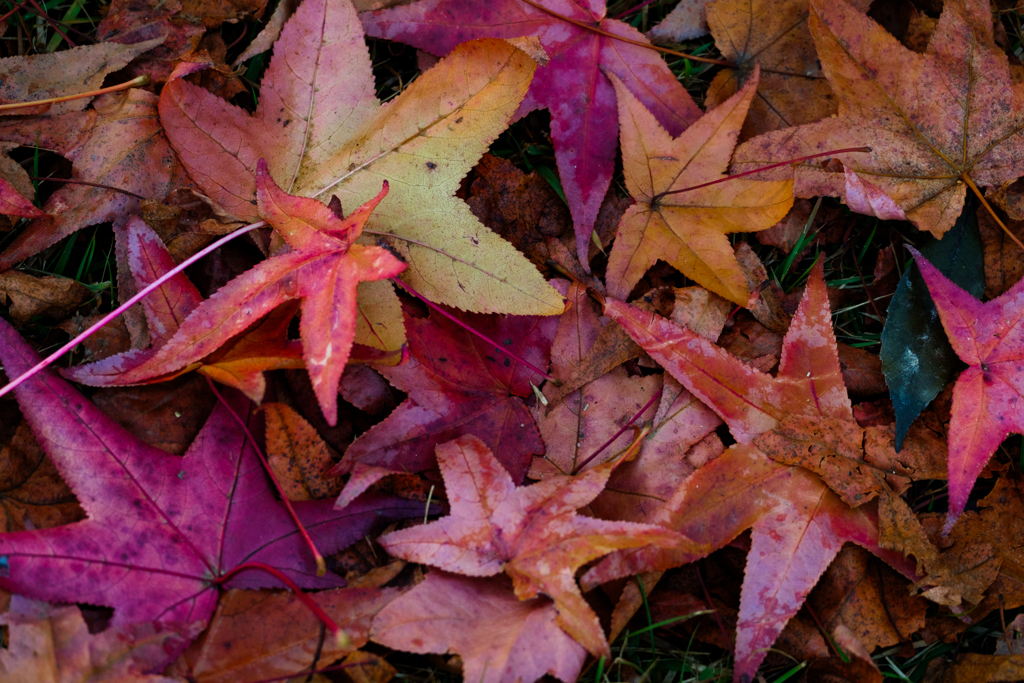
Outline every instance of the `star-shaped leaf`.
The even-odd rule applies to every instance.
[[[607,17],[603,0],[539,0],[544,10],[520,0],[426,0],[407,6],[362,14],[361,18],[369,35],[401,41],[435,54],[446,54],[465,40],[486,37],[510,38],[537,34],[550,61],[539,68],[519,114],[546,107],[551,113],[551,131],[560,179],[575,225],[579,261],[586,266],[591,234],[613,172],[616,149],[616,95],[605,73],[613,73],[671,135],[678,135],[701,115],[698,108],[656,51],[618,40],[615,36],[646,43],[644,36],[625,23]],[[605,34],[587,30],[590,25]]]
[[[904,48],[891,34],[842,0],[811,0],[810,26],[825,74],[839,100],[839,115],[819,122],[766,134],[744,144],[736,151],[735,170],[750,170],[770,163],[835,149],[868,146],[872,152],[842,154],[837,157],[850,173],[812,161],[798,167],[795,176],[796,196],[830,195],[843,197],[854,210],[872,213],[867,203],[857,201],[865,186],[894,200],[895,208],[918,227],[939,237],[952,227],[962,210],[968,185],[998,187],[1024,174],[1024,85],[1012,82],[1007,55],[994,42],[990,4],[981,0],[952,0],[946,3],[925,55]],[[784,177],[792,172],[783,168],[775,177]]]
[[[607,268],[608,292],[614,297],[626,299],[643,274],[660,259],[706,288],[743,306],[749,299],[748,285],[727,236],[730,232],[766,230],[784,217],[793,204],[792,185],[787,181],[762,182],[742,178],[676,194],[672,192],[724,178],[736,140],[757,86],[757,70],[743,90],[709,113],[675,139],[661,127],[648,110],[612,76],[618,96],[624,172],[628,189],[636,201],[622,217]]]
[[[691,562],[730,542],[746,529],[752,530],[737,627],[735,681],[751,680],[768,649],[847,540],[864,547],[911,577],[915,568],[900,555],[879,548],[877,512],[874,502],[851,508],[816,475],[802,467],[777,463],[755,444],[762,438],[789,424],[787,416],[811,417],[811,422],[827,424],[833,419],[853,425],[853,414],[841,372],[820,262],[812,273],[803,298],[784,341],[778,377],[757,371],[705,339],[664,319],[609,299],[605,311],[691,392],[715,410],[727,424],[738,443],[694,473],[679,486],[669,501],[646,520],[681,532],[690,542],[676,548],[650,548],[614,554],[584,576],[584,587],[643,571],[666,569]]]
[[[172,456],[147,445],[125,431],[62,380],[46,372],[14,390],[22,410],[43,447],[84,508],[88,519],[61,527],[0,535],[0,588],[50,602],[80,602],[115,607],[113,625],[153,620],[190,622],[208,619],[216,603],[220,578],[245,562],[260,562],[278,569],[304,588],[327,588],[345,583],[334,574],[318,578],[314,561],[282,504],[275,499],[255,452],[231,411],[251,420],[253,406],[236,394],[230,394],[227,403],[218,405],[184,457]],[[296,510],[321,552],[330,553],[362,538],[376,520],[421,514],[423,505],[388,499],[363,499],[339,513],[328,500],[294,503]],[[40,359],[6,322],[0,321],[0,360],[9,376],[19,376]],[[230,579],[226,585],[252,588],[280,585],[264,573],[248,571]]]
[[[574,574],[582,565],[617,549],[634,548],[651,544],[686,543],[686,539],[661,527],[624,522],[610,522],[577,515],[576,510],[592,501],[603,489],[615,464],[609,463],[575,476],[553,476],[531,486],[517,487],[480,438],[467,435],[437,447],[437,456],[451,509],[450,516],[425,525],[385,534],[379,542],[394,556],[470,576],[484,577],[506,572],[513,580],[516,596],[524,601],[543,593],[553,598],[558,615],[557,624],[595,656],[610,656],[609,646],[595,614],[580,594]]]
[[[261,85],[259,103],[254,115],[180,79],[172,80],[161,93],[160,116],[172,144],[197,184],[225,209],[248,221],[257,219],[254,197],[257,160],[265,158],[271,176],[290,194],[327,200],[336,194],[347,211],[370,200],[387,180],[393,193],[368,224],[408,262],[407,282],[428,298],[472,311],[554,315],[561,311],[561,300],[524,256],[484,227],[454,194],[465,175],[506,125],[526,92],[536,64],[505,41],[483,41],[464,46],[418,78],[385,108],[376,99],[370,60],[359,21],[349,0],[315,0],[302,3],[284,27]]]
[[[1024,413],[1021,409],[1024,390],[1024,326],[1020,323],[1024,312],[1021,296],[1024,291],[1024,279],[1017,282],[1008,292],[984,304],[948,279],[916,250],[912,250],[953,349],[962,361],[970,366],[958,376],[954,386],[949,435],[948,469],[950,503],[944,533],[948,533],[963,511],[974,483],[1001,442],[1011,433],[1024,433]]]
[[[121,374],[119,383],[131,383],[167,375],[207,356],[287,300],[302,299],[302,321],[300,327],[303,349],[303,357],[319,402],[329,424],[334,425],[337,418],[337,389],[355,337],[356,289],[359,282],[390,278],[403,271],[406,265],[382,247],[355,244],[370,213],[385,196],[387,185],[375,198],[343,220],[317,200],[289,195],[278,188],[261,162],[258,171],[258,199],[260,212],[293,249],[260,263],[228,283],[191,312],[174,334],[142,364]]]

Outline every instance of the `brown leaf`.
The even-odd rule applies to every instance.
[[[372,618],[386,605],[401,593],[397,589],[349,588],[311,593],[310,597],[341,627],[346,637],[342,640],[322,636],[322,624],[293,593],[232,589],[221,600],[193,664],[192,675],[200,683],[229,683],[294,675],[317,662],[330,663],[367,643]]]
[[[62,319],[92,296],[91,291],[80,283],[69,278],[54,276],[36,276],[16,270],[10,270],[0,274],[0,302],[10,303],[10,316],[15,325],[25,325],[33,316],[40,315],[56,319]]]
[[[985,297],[990,300],[1004,293],[1024,276],[1024,261],[1021,257],[1020,247],[1000,228],[986,211],[979,211],[978,221],[983,247],[985,282]],[[1019,239],[1024,238],[1024,221],[1016,221],[1008,219],[1005,223],[1012,233]]]
[[[1013,683],[1024,680],[1024,655],[988,655],[972,653],[965,653],[958,657],[955,664],[948,664],[943,657],[932,660],[927,671],[927,680],[933,683]]]
[[[54,527],[80,520],[85,516],[72,492],[38,444],[27,423],[22,420],[9,441],[0,448],[0,529],[7,532]]]
[[[206,379],[196,375],[186,375],[162,384],[112,388],[99,392],[92,397],[95,405],[133,434],[151,445],[173,454],[183,454],[186,450],[208,417],[216,399],[206,385]]]
[[[854,397],[861,397],[887,393],[888,389],[882,370],[880,357],[874,353],[839,342],[838,347],[840,363],[845,384],[850,395]]]
[[[268,460],[278,479],[286,496],[291,500],[308,500],[337,496],[342,487],[341,480],[324,476],[334,463],[326,444],[309,423],[290,407],[280,403],[265,403],[263,407],[266,418],[266,440]]]
[[[909,581],[865,550],[851,544],[842,550],[815,588],[807,601],[827,629],[833,629],[840,625],[850,630],[868,651],[879,647],[889,647],[906,640],[914,633],[924,626],[927,603],[919,597],[911,596],[908,591]]]

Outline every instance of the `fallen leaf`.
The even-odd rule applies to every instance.
[[[97,40],[131,45],[158,37],[165,37],[163,43],[133,61],[122,72],[128,79],[145,73],[158,83],[166,81],[175,67],[197,49],[205,30],[204,26],[177,20],[177,16],[183,8],[181,0],[112,0],[108,10],[96,30]]]
[[[952,227],[963,208],[968,185],[998,187],[1024,173],[1019,150],[1024,119],[1019,92],[1023,86],[1012,84],[1006,55],[994,42],[989,4],[975,0],[946,2],[935,34],[924,55],[910,51],[878,25],[844,1],[811,0],[810,24],[823,70],[839,100],[839,115],[790,130],[768,133],[737,148],[733,172],[754,169],[770,163],[835,149],[868,146],[872,152],[836,154],[844,169],[837,171],[823,169],[820,159],[802,164],[794,171],[768,172],[769,177],[794,177],[796,196],[832,195],[847,198],[847,169],[882,192],[919,228],[940,237]]]
[[[400,594],[398,589],[348,588],[314,593],[309,597],[340,626],[346,637],[344,643],[322,633],[322,623],[295,594],[265,591],[231,590],[221,599],[192,666],[191,674],[198,683],[230,683],[296,675],[313,665],[321,666],[341,658],[367,643],[372,619],[377,612]]]
[[[905,271],[890,302],[881,338],[880,358],[895,412],[897,433],[896,446],[900,449],[912,422],[949,382],[957,361],[955,353],[942,332],[938,313],[918,268],[912,263]],[[981,240],[977,228],[977,203],[969,201],[957,222],[943,240],[924,239],[920,247],[929,260],[959,285],[967,288],[974,297],[980,296],[984,289]]]
[[[57,607],[15,596],[12,600],[11,611],[0,615],[0,623],[6,627],[6,645],[0,652],[0,673],[8,683],[47,683],[61,681],[91,683],[114,681],[121,683],[173,683],[173,679],[146,673],[161,670],[204,628],[202,622],[144,623],[113,626],[100,633],[91,634],[79,608],[73,605]]]
[[[360,15],[368,35],[404,42],[434,54],[447,54],[466,39],[486,37],[509,38],[536,34],[551,61],[539,68],[518,114],[541,108],[551,111],[551,131],[559,177],[574,220],[577,257],[589,273],[588,255],[593,227],[611,180],[616,153],[616,93],[605,74],[613,73],[671,135],[677,136],[700,116],[698,107],[655,51],[615,39],[619,36],[644,43],[644,36],[623,22],[607,18],[605,3],[600,0],[584,4],[540,0],[538,5],[611,35],[602,35],[519,0],[497,0],[481,4],[473,0],[426,0],[403,7]],[[474,17],[472,24],[464,22],[466,16]]]
[[[383,248],[355,244],[368,217],[387,192],[387,186],[374,199],[341,221],[326,206],[314,200],[290,195],[280,190],[269,176],[264,164],[258,170],[258,198],[260,211],[293,249],[264,261],[219,289],[211,298],[197,305],[169,339],[139,366],[122,370],[117,383],[132,383],[169,374],[207,356],[287,300],[302,299],[303,322],[300,327],[304,360],[328,425],[337,421],[337,387],[355,337],[356,286],[359,281],[383,279],[397,275],[406,266]]]
[[[651,41],[657,43],[679,42],[701,36],[708,33],[709,29],[705,11],[709,0],[682,0],[667,16],[646,34]]]
[[[128,91],[103,95],[94,99],[92,110],[53,116],[19,117],[0,121],[0,139],[54,150],[72,161],[72,179],[114,187],[148,198],[160,199],[185,182],[185,173],[171,148],[157,119],[156,96],[139,88]],[[48,216],[35,219],[0,255],[0,270],[4,270],[84,227],[139,211],[140,200],[128,194],[90,185],[66,184],[49,197],[42,209]]]
[[[55,527],[82,519],[84,515],[74,495],[61,478],[53,464],[40,447],[26,422],[22,419],[9,441],[0,448],[0,529],[7,532]]]
[[[633,337],[688,390],[719,413],[738,443],[687,478],[668,502],[647,520],[678,531],[691,540],[688,545],[614,553],[583,576],[584,588],[636,572],[665,569],[693,561],[727,544],[748,528],[753,530],[737,625],[735,681],[750,680],[776,638],[846,541],[856,542],[911,577],[914,568],[899,555],[878,547],[877,513],[872,502],[852,510],[816,475],[801,467],[782,465],[772,460],[755,444],[797,417],[824,425],[831,421],[856,426],[840,370],[820,261],[812,274],[784,343],[778,376],[774,377],[758,372],[711,343],[667,321],[610,299],[606,301],[605,313],[622,324]]]
[[[970,366],[958,376],[953,392],[953,403],[949,433],[949,511],[943,533],[948,533],[962,512],[976,480],[998,446],[1011,433],[1024,433],[1024,419],[1017,407],[1024,370],[1020,349],[1024,329],[1020,325],[1020,292],[1024,291],[1024,278],[999,298],[982,303],[952,282],[914,249],[910,248],[931,294],[950,343],[959,358]]]
[[[792,186],[786,181],[770,183],[741,179],[681,193],[671,192],[725,178],[728,161],[757,84],[756,74],[748,86],[721,106],[705,115],[674,140],[616,77],[611,77],[618,97],[624,171],[628,189],[637,202],[623,215],[609,260],[606,279],[610,296],[625,300],[644,273],[660,259],[709,290],[745,307],[751,294],[726,234],[767,229],[783,218],[792,206]]]
[[[609,647],[596,615],[581,596],[574,575],[581,566],[617,549],[685,542],[677,533],[651,525],[604,521],[577,515],[576,510],[593,500],[604,487],[615,463],[607,463],[574,476],[553,476],[531,486],[516,487],[512,479],[479,438],[468,435],[437,447],[437,457],[451,509],[451,516],[423,525],[383,535],[378,541],[392,556],[475,577],[493,576],[503,572],[512,578],[516,597],[527,601],[542,592],[554,599],[557,624],[595,656],[609,656]]]
[[[1020,248],[1002,228],[997,224],[987,212],[982,212],[978,217],[978,225],[983,247],[985,287],[984,297],[991,300],[1003,294],[1024,276],[1024,259],[1020,258]],[[1024,221],[1005,220],[1005,223],[1012,234],[1020,240],[1024,236]]]
[[[587,651],[558,627],[556,607],[546,597],[518,600],[508,577],[472,578],[432,570],[422,582],[380,611],[373,621],[372,637],[374,641],[395,649],[423,653],[457,652],[462,658],[464,680],[482,683],[531,683],[548,673],[567,683],[572,683],[578,679]]]
[[[485,41],[464,46],[423,75],[384,109],[375,96],[370,61],[358,19],[348,0],[318,0],[301,6],[286,23],[261,86],[261,96],[254,116],[180,79],[172,80],[161,93],[160,116],[168,136],[194,180],[221,206],[244,220],[255,220],[256,163],[265,158],[270,173],[288,194],[324,199],[337,194],[343,207],[361,206],[378,194],[383,180],[392,183],[392,194],[371,219],[367,229],[397,251],[410,266],[405,279],[427,298],[471,311],[550,315],[561,311],[560,299],[522,255],[481,225],[463,202],[453,196],[462,178],[507,123],[527,88],[535,66],[525,54],[500,41]],[[309,35],[321,36],[310,44]],[[291,55],[303,56],[292,64]]]
[[[935,659],[936,665],[928,667],[929,680],[939,683],[1010,683],[1024,679],[1024,655],[997,655],[965,653],[957,657],[955,663],[949,664],[943,658]]]
[[[41,444],[86,511],[89,519],[61,527],[0,535],[0,587],[34,598],[62,602],[83,602],[114,607],[113,627],[143,621],[205,621],[214,610],[222,577],[246,562],[260,562],[276,568],[304,588],[327,588],[344,583],[340,576],[317,577],[314,560],[281,503],[275,500],[254,450],[228,408],[248,419],[252,406],[234,394],[229,403],[218,405],[184,457],[166,455],[131,436],[60,379],[45,372],[14,390],[22,410]],[[423,507],[391,499],[365,499],[341,513],[334,511],[332,501],[299,502],[293,505],[320,549],[327,554],[361,539],[375,521],[418,514]],[[0,322],[0,356],[6,371],[19,376],[39,359],[5,322]],[[277,580],[249,571],[227,581],[228,586],[254,588],[280,585]]]
[[[722,69],[709,86],[706,106],[713,107],[726,100],[747,84],[756,65],[761,67],[761,75],[756,96],[752,102],[749,115],[740,134],[740,140],[746,140],[756,135],[781,128],[811,123],[836,114],[837,100],[823,74],[808,25],[809,0],[717,0],[707,5],[707,21],[716,44],[723,57],[736,65],[735,69]],[[868,9],[871,0],[856,0],[853,5],[864,12]]]
[[[141,54],[159,45],[165,39],[161,37],[131,45],[104,43],[76,47],[63,51],[5,58],[0,60],[0,104],[22,103],[85,93],[101,88],[107,75],[122,68]],[[93,98],[87,97],[59,103],[19,109],[3,113],[16,115],[45,114],[51,117],[84,110]]]
[[[45,213],[34,206],[31,201],[24,196],[15,185],[0,176],[0,215],[33,218],[45,217]],[[34,190],[28,196],[35,196]]]
[[[49,318],[62,319],[93,296],[90,289],[73,279],[60,276],[37,276],[15,270],[0,273],[0,302],[9,303],[11,320],[17,325],[25,325],[35,316],[45,316]]]
[[[282,490],[290,500],[309,500],[337,496],[341,489],[341,482],[326,477],[326,473],[334,464],[326,444],[307,421],[287,405],[279,403],[266,403],[262,406],[266,419],[267,458],[281,484]]]
[[[540,385],[544,378],[435,311],[427,318],[406,317],[411,361],[402,365],[377,369],[391,384],[409,395],[386,419],[355,440],[331,475],[348,474],[356,464],[379,466],[394,471],[421,472],[434,466],[434,447],[463,434],[474,434],[484,441],[516,482],[522,482],[533,455],[544,452],[543,442],[524,399],[534,394],[531,385]],[[460,321],[542,370],[548,367],[551,342],[558,322],[556,318],[476,315],[453,313]]]

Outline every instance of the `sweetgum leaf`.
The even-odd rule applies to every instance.
[[[270,175],[287,193],[327,201],[336,194],[344,207],[361,206],[377,194],[384,180],[392,183],[392,193],[367,226],[396,250],[408,264],[407,281],[428,298],[472,311],[551,315],[561,311],[561,300],[524,256],[483,226],[455,194],[462,179],[506,125],[528,88],[536,64],[505,41],[481,41],[465,45],[419,77],[393,101],[382,107],[376,98],[370,60],[359,22],[349,0],[315,0],[302,3],[283,28],[261,86],[259,103],[253,115],[181,79],[172,80],[161,93],[160,116],[168,136],[191,175],[210,197],[243,220],[256,220],[255,179],[257,160],[266,159]],[[378,295],[396,299],[392,290],[379,290]]]
[[[245,420],[252,419],[252,405],[238,394],[228,394],[228,404],[218,405],[184,457],[172,456],[147,445],[127,433],[64,381],[46,372],[15,389],[15,395],[38,440],[81,503],[88,519],[61,527],[0,535],[0,588],[50,602],[83,602],[114,607],[113,626],[143,621],[203,621],[211,615],[219,593],[218,578],[245,562],[260,562],[275,567],[305,589],[341,586],[345,581],[336,575],[317,577],[315,563],[282,504],[274,497],[256,454],[227,405]],[[335,511],[331,501],[298,502],[293,505],[321,552],[331,553],[365,536],[375,521],[422,513],[422,506],[385,498],[362,498],[343,512]],[[7,323],[0,320],[0,360],[9,376],[19,376],[40,359]],[[278,587],[280,582],[263,573],[247,571],[226,582],[235,587]]]
[[[558,625],[595,656],[610,656],[609,646],[597,617],[579,592],[574,573],[585,564],[618,549],[649,545],[686,544],[686,539],[672,531],[654,525],[605,521],[579,515],[575,511],[591,502],[604,489],[615,463],[606,463],[575,476],[555,475],[531,486],[516,487],[511,477],[479,438],[468,435],[437,447],[437,457],[451,508],[451,515],[431,523],[386,534],[378,540],[391,555],[453,572],[478,577],[494,576],[503,572],[512,578],[516,597],[527,601],[542,592],[554,599]]]
[[[1024,278],[1001,296],[983,303],[951,281],[915,250],[911,248],[954,351],[969,367],[959,375],[954,386],[949,433],[948,475],[949,479],[949,509],[943,533],[948,534],[964,509],[973,486],[985,465],[999,445],[1010,433],[1024,433],[1024,415],[1019,406],[1024,388],[1024,325],[1021,325],[1024,287]]]
[[[433,54],[444,55],[466,40],[485,37],[506,38],[536,35],[550,60],[540,67],[518,112],[520,116],[536,108],[548,108],[551,114],[551,133],[559,175],[575,226],[577,253],[581,264],[588,268],[588,251],[594,224],[611,180],[616,154],[616,94],[606,74],[613,73],[671,135],[677,136],[701,115],[696,105],[657,52],[590,31],[519,0],[425,0],[406,6],[361,14],[368,35],[405,42]],[[540,0],[541,6],[570,19],[631,40],[646,42],[643,36],[628,24],[608,18],[604,0]]]
[[[938,312],[916,264],[912,263],[904,273],[890,302],[881,338],[880,358],[896,416],[896,450],[900,450],[912,422],[950,380],[957,361],[956,355],[943,334]],[[952,229],[939,241],[926,236],[920,252],[956,284],[968,290],[974,297],[981,297],[985,287],[982,247],[976,212],[977,200],[967,202],[963,212]]]
[[[924,55],[905,48],[887,31],[843,0],[811,0],[809,22],[823,70],[839,102],[838,115],[805,125],[767,133],[739,146],[734,159],[733,172],[751,170],[773,163],[830,150],[868,146],[872,152],[837,154],[844,169],[835,164],[823,166],[820,159],[789,168],[762,174],[774,178],[794,177],[797,197],[829,195],[842,197],[858,212],[870,207],[850,200],[851,176],[872,186],[917,227],[939,237],[952,227],[961,212],[969,183],[993,188],[1024,175],[1024,85],[1012,82],[1007,54],[995,43],[990,5],[982,0],[951,0],[947,2]]]
[[[688,541],[675,547],[652,547],[612,554],[583,576],[584,588],[633,573],[667,569],[697,560],[751,528],[751,549],[748,555],[737,625],[735,681],[751,681],[766,653],[846,541],[860,544],[909,576],[914,576],[914,567],[898,554],[878,547],[877,507],[872,501],[851,509],[820,477],[804,467],[777,462],[759,446],[775,447],[781,439],[806,438],[811,444],[824,441],[813,430],[829,431],[824,445],[854,458],[864,439],[856,425],[840,367],[821,262],[813,270],[802,300],[784,340],[778,376],[757,371],[713,343],[672,322],[608,298],[605,311],[681,383],[723,418],[738,443],[682,481],[667,502],[646,520],[679,531]],[[849,425],[854,429],[834,429],[835,423]]]

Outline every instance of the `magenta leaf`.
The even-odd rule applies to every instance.
[[[64,381],[45,372],[14,391],[35,435],[87,512],[87,520],[61,527],[0,535],[0,588],[50,602],[82,602],[115,607],[114,625],[150,620],[187,622],[208,619],[218,599],[218,579],[245,562],[261,562],[281,571],[303,588],[324,588],[345,585],[338,575],[316,576],[316,565],[281,503],[275,499],[253,449],[226,406],[218,405],[184,457],[170,456],[132,437]],[[361,499],[344,511],[335,511],[331,500],[293,503],[299,516],[322,553],[332,553],[364,537],[375,522],[423,514],[423,504],[382,497]],[[39,359],[8,323],[0,321],[0,358],[8,375],[20,375]],[[245,571],[225,583],[231,587],[277,587],[282,584],[262,572]],[[255,426],[252,404],[234,392],[227,395],[232,409]]]

